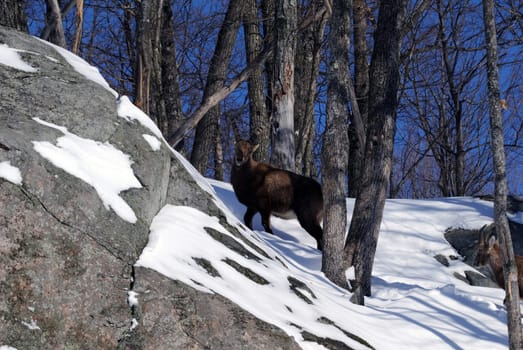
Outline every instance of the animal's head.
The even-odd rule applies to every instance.
[[[499,252],[499,245],[496,237],[494,234],[490,234],[487,239],[487,235],[485,230],[480,230],[480,237],[479,241],[478,250],[475,261],[475,265],[480,266],[485,265],[489,262],[489,258],[493,253],[496,254]]]
[[[243,140],[237,140],[235,148],[234,165],[239,167],[247,163],[253,154],[259,146],[259,144],[253,144],[247,141]]]

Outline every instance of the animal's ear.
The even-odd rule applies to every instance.
[[[253,145],[251,150],[251,154],[255,154],[253,153],[259,148],[259,144],[254,144],[256,145]]]
[[[492,248],[494,244],[495,244],[497,239],[495,235],[491,235],[489,238],[488,243],[489,248]]]

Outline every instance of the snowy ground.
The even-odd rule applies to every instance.
[[[356,349],[367,348],[349,338],[338,328],[365,338],[374,349],[506,349],[508,341],[505,322],[506,312],[502,304],[504,294],[502,290],[469,286],[453,276],[471,268],[458,260],[452,260],[447,268],[434,259],[434,255],[457,256],[442,234],[448,227],[478,228],[492,221],[492,203],[471,198],[447,198],[432,200],[389,200],[386,205],[373,273],[373,296],[367,299],[365,308],[349,302],[350,294],[332,284],[321,273],[321,254],[315,248],[315,241],[299,225],[296,220],[273,219],[275,236],[264,232],[258,215],[254,219],[254,232],[243,228],[243,234],[268,253],[274,259],[261,258],[261,264],[248,259],[233,252],[207,234],[204,227],[210,227],[227,235],[218,220],[192,208],[171,206],[164,207],[152,224],[150,241],[137,264],[152,268],[174,279],[178,279],[202,291],[218,293],[228,298],[263,320],[275,324],[297,339],[304,349],[322,349],[321,345],[303,340],[302,331],[341,341]],[[230,222],[238,224],[245,208],[237,202],[230,184],[203,179],[190,165],[186,165],[202,186],[216,197],[216,203],[226,211]],[[250,281],[225,262],[228,257],[249,268],[269,283],[262,285]],[[299,289],[313,302],[309,304],[295,296],[289,288],[289,275],[305,283],[308,288]],[[222,277],[212,277],[192,259],[200,256],[207,258]],[[317,321],[325,318],[335,323],[339,328]],[[349,213],[355,201],[348,200]]]

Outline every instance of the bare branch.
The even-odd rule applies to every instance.
[[[174,147],[194,128],[208,111],[224,99],[249,77],[251,73],[257,69],[272,55],[273,51],[272,45],[268,44],[258,55],[254,60],[235,77],[234,77],[229,85],[223,87],[207,98],[202,103],[185,122],[183,126],[182,126],[172,134],[168,136],[167,140],[170,145]],[[324,18],[324,15],[330,15],[329,6],[326,6],[312,15],[304,19],[298,27],[298,33],[304,30],[310,24],[320,19]],[[329,0],[326,0],[326,4],[329,4]]]

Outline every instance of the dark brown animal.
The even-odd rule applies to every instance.
[[[323,231],[320,224],[323,217],[323,198],[320,184],[313,179],[296,174],[292,172],[276,168],[266,164],[255,161],[252,156],[258,147],[247,141],[241,140],[236,143],[234,162],[231,173],[231,181],[235,193],[239,201],[248,208],[243,218],[246,226],[252,229],[252,218],[258,211],[261,215],[263,228],[271,234],[270,214],[286,219],[297,218],[301,226],[312,236],[316,239],[318,249],[322,250],[322,239]]]
[[[496,236],[492,234],[486,239],[487,234],[485,228],[480,231],[479,247],[474,264],[480,266],[485,265],[489,265],[497,283],[501,288],[505,288],[503,269],[503,261],[499,245]],[[523,256],[515,256],[518,273],[518,282],[520,297],[523,297]]]

